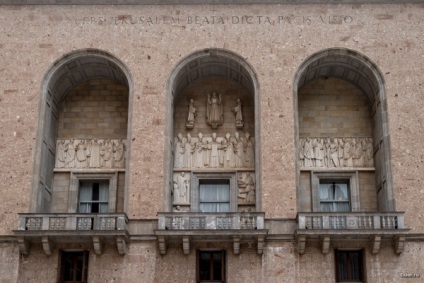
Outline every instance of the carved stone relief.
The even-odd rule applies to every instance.
[[[173,204],[176,205],[183,205],[190,204],[190,175],[185,173],[186,172],[180,172],[178,173],[174,173],[172,192],[173,198]]]
[[[62,168],[68,168],[72,169],[79,168],[83,169],[92,168],[125,168],[125,163],[126,141],[122,139],[99,139],[96,138],[92,139],[57,139],[56,156],[56,161],[55,168],[61,169]]]
[[[224,119],[221,94],[215,94],[217,93],[213,91],[212,96],[208,93],[207,108],[206,116],[207,120],[207,123],[214,129],[218,128],[219,126],[223,124],[224,120]]]
[[[254,168],[255,159],[254,154],[254,138],[250,136],[250,133],[245,133],[243,138],[237,131],[232,138],[231,133],[228,133],[223,137],[218,137],[216,133],[212,133],[210,137],[206,137],[201,133],[198,134],[197,138],[192,138],[189,133],[184,137],[182,133],[179,133],[175,139],[174,160],[174,168]]]
[[[233,112],[235,113],[236,127],[237,129],[243,128],[243,124],[242,109],[242,104],[240,98],[238,98],[237,101],[237,106],[233,108]]]
[[[307,138],[300,138],[299,160],[302,167],[323,167],[327,168],[348,167],[374,167],[372,138],[367,137],[355,138],[325,138],[309,137]]]
[[[256,196],[254,174],[250,172],[242,172],[244,173],[239,173],[238,180],[237,179],[238,191],[238,204],[255,204]]]
[[[186,126],[187,129],[191,129],[194,128],[195,123],[196,109],[194,106],[194,100],[192,99],[191,98],[188,109],[188,114]]]

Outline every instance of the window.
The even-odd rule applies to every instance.
[[[79,196],[79,200],[78,213],[108,213],[109,188],[109,181],[107,180],[94,181],[86,180],[80,180]]]
[[[68,213],[112,213],[116,211],[118,180],[118,172],[104,173],[71,172],[70,191],[68,201]]]
[[[345,172],[311,172],[313,211],[316,212],[341,212],[360,211],[360,202],[358,180],[358,171],[347,171]]]
[[[229,180],[218,180],[200,180],[199,189],[199,210],[202,212],[230,212],[230,187]]]
[[[336,280],[338,282],[364,282],[364,272],[363,251],[361,250],[352,251],[340,250],[336,250],[335,253]]]
[[[198,251],[197,266],[197,282],[225,282],[225,251]]]
[[[350,211],[349,180],[320,180],[319,188],[320,202],[320,211],[325,212],[346,212]]]
[[[236,178],[236,174],[227,172],[219,173],[210,173],[196,172],[191,174],[190,183],[190,206],[192,212],[237,212],[237,202],[238,192]]]
[[[60,273],[58,282],[63,283],[80,283],[87,282],[88,264],[88,251],[74,252],[68,252],[62,251],[60,258]]]

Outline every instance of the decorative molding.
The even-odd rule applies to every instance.
[[[29,241],[28,241],[23,237],[17,237],[18,244],[20,252],[23,255],[28,255],[29,253]]]
[[[46,255],[50,256],[52,254],[53,248],[52,243],[48,236],[43,236],[41,239],[43,249]]]
[[[233,236],[233,252],[235,255],[239,255],[240,253],[240,238],[242,237],[238,236]]]
[[[403,251],[405,247],[406,241],[405,243],[406,239],[405,236],[395,236],[393,240],[394,240],[394,249],[396,254],[401,254]]]
[[[125,255],[127,251],[127,245],[126,241],[122,236],[118,236],[116,239],[116,241],[118,252],[121,255]]]
[[[159,246],[160,254],[162,255],[166,255],[166,250],[167,252],[165,238],[164,236],[159,236],[157,237]]]
[[[321,240],[322,252],[324,254],[328,254],[330,250],[330,245],[331,241],[330,240],[330,236],[321,236]]]
[[[371,253],[374,254],[378,254],[380,250],[381,244],[381,236],[379,236],[375,235],[371,237]]]
[[[334,4],[332,5],[342,4],[346,5],[353,4],[411,4],[415,3],[419,4],[423,0],[295,0],[230,0],[232,1],[226,0],[18,0],[0,0],[0,4],[5,5],[55,5],[59,6],[68,5],[161,5],[159,6],[168,5],[229,5],[227,4],[236,5],[250,5],[257,4],[261,5],[268,4],[266,5],[275,4],[305,5],[320,4]]]
[[[93,247],[96,255],[101,255],[102,253],[103,244],[99,236],[94,236],[92,237],[93,243]],[[119,252],[119,248],[118,246],[118,250]]]
[[[264,238],[266,237],[262,236],[258,236],[257,249],[257,251],[258,255],[262,255],[263,254],[264,244]]]
[[[297,239],[298,249],[298,253],[300,254],[304,254],[306,249],[306,236],[298,236]]]
[[[182,238],[183,249],[183,253],[186,255],[188,255],[190,252],[190,238],[187,236]]]

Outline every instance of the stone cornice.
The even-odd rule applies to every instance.
[[[311,4],[415,4],[424,3],[424,0],[0,0],[0,5],[244,5],[263,4],[267,5],[272,4],[302,4],[306,5]]]

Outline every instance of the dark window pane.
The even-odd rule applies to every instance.
[[[223,251],[217,251],[211,252],[203,251],[198,253],[198,280],[201,282],[205,281],[208,282],[210,281],[223,282],[225,278],[224,272],[225,262],[225,255]]]
[[[336,274],[337,282],[363,281],[364,277],[363,268],[363,262],[362,251],[341,251],[337,250],[336,253]]]

